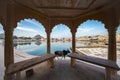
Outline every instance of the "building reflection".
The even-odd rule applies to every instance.
[[[36,41],[35,43],[36,45],[40,45],[41,43],[41,41]]]
[[[23,45],[31,45],[31,42],[16,42],[13,44],[16,49],[18,47],[16,46]]]

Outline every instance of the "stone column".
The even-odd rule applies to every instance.
[[[109,35],[109,40],[108,53],[108,59],[113,61],[116,62],[117,61],[116,48],[116,28],[112,29],[108,29]]]
[[[108,45],[109,43],[108,50],[108,60],[111,60],[115,62],[117,61],[116,48],[116,28],[114,27],[109,29],[108,30],[109,35],[108,33],[109,37],[109,42]],[[117,71],[109,68],[106,68],[106,80],[111,80],[111,76],[114,75],[114,77],[117,73]]]
[[[50,35],[51,31],[48,27],[46,32],[47,34],[47,54],[51,54],[51,51],[50,48],[51,50],[50,46],[51,48],[50,43]],[[49,61],[48,59],[48,67],[49,65],[52,69],[54,66],[54,59],[50,59]]]
[[[4,44],[5,42],[4,49],[4,58],[5,72],[4,80],[10,80],[12,76],[10,76],[6,73],[6,69],[7,70],[9,65],[14,63],[14,54],[13,39],[13,30],[15,25],[14,24],[14,18],[15,20],[14,11],[14,2],[11,1],[13,0],[9,1],[8,1],[6,5],[6,14],[5,25],[4,29],[5,33],[5,39]]]
[[[76,41],[75,36],[76,38],[76,32],[74,32],[76,31],[72,32],[72,52],[75,53]]]
[[[10,65],[8,64],[14,63],[14,56],[13,43],[13,30],[12,30],[8,28],[8,30],[5,30],[5,45],[4,52],[5,50],[4,60],[5,66],[6,68]]]
[[[10,78],[10,76],[8,76],[6,72],[8,68],[9,65],[13,63],[14,63],[14,52],[13,48],[14,50],[13,45],[13,30],[9,28],[6,30],[5,31],[5,39],[4,44],[5,42],[4,53],[4,64],[6,69],[5,70],[5,75],[4,79],[7,80],[11,79]]]
[[[75,51],[76,43],[76,38],[75,40],[76,34],[76,30],[73,30],[72,33],[72,53],[73,53],[77,52]],[[73,67],[75,64],[75,59],[73,58],[71,58],[71,66]]]
[[[14,8],[14,2],[11,0],[9,1],[8,1],[6,9],[7,10],[6,13],[6,21],[4,30],[5,32],[5,49],[4,47],[5,51],[4,49],[5,53],[5,61],[4,59],[5,63],[5,67],[7,68],[9,64],[14,63],[14,56],[13,52],[14,54],[13,50],[14,52],[13,45],[13,32],[15,26],[17,26],[13,23],[15,23]]]
[[[50,46],[51,48],[50,43],[50,32],[49,28],[46,32],[47,34],[47,54],[50,54],[51,53],[50,48],[51,50]]]

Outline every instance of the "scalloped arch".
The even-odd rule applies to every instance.
[[[71,26],[70,28],[71,25],[63,22],[58,22],[51,25],[51,32],[53,28],[57,25],[62,24],[66,26],[71,30]]]
[[[46,29],[42,23],[34,18],[26,18],[22,19],[15,23],[21,22],[20,21],[27,19],[31,20],[34,19],[35,19],[35,21],[39,22],[42,26],[40,27],[44,28],[44,29],[46,33]],[[17,26],[17,25],[16,23],[16,28]]]
[[[52,26],[51,32],[52,34],[52,32],[57,25],[61,25],[61,24],[68,28],[71,34],[71,30],[69,26],[63,23],[58,23],[60,24],[55,24],[53,28]]]
[[[117,27],[116,31],[117,33],[118,29],[120,29],[120,23],[118,27]]]
[[[0,23],[3,27],[4,29],[5,24],[4,20],[1,18],[0,19]]]
[[[102,21],[97,19],[86,19],[82,21],[80,22],[82,23],[77,24],[77,30],[79,26],[80,25],[88,21],[88,20],[92,21],[96,21],[100,23],[105,25],[106,24]],[[106,26],[103,27],[106,28]]]
[[[3,31],[4,31],[4,27],[0,21],[0,26],[1,24],[0,28],[1,26]]]
[[[100,24],[103,24],[104,25],[103,28],[108,32],[107,30],[104,23],[98,20],[93,19],[89,19],[83,22],[83,23],[78,25],[77,27],[76,34],[78,32],[78,28],[80,28],[80,26],[88,21],[94,21]]]
[[[16,28],[17,26],[17,22],[20,22],[21,20],[28,19],[34,19],[43,25],[45,29],[47,29],[45,28],[49,25],[46,25],[46,21],[40,20],[39,18],[31,17],[22,17],[24,18],[21,17],[19,18],[17,18],[15,22],[16,24]]]

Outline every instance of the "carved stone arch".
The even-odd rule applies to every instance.
[[[52,26],[51,27],[51,32],[49,33],[52,33],[52,31],[56,25],[62,24],[66,26],[66,27],[70,29],[70,33],[72,34],[70,26],[66,25],[68,24],[62,23],[57,23]]]
[[[57,25],[62,24],[68,27],[69,28],[70,28],[67,24],[63,23],[58,23],[54,24],[53,28]]]
[[[88,20],[95,20],[96,22],[96,20],[101,23],[105,25],[104,27],[106,28],[105,20],[104,22],[102,19],[96,18],[91,18],[87,17],[89,18],[84,18],[80,20],[76,23],[75,24],[76,27],[79,28],[77,27]]]
[[[117,30],[117,28],[119,25],[119,20],[115,19],[112,17],[113,18],[109,17],[107,21],[106,19],[105,22],[106,29],[110,30],[108,29],[113,29]]]
[[[13,21],[12,20],[10,24],[9,23],[7,23],[7,20],[3,18],[2,17],[0,18],[0,22],[2,25],[3,26],[3,29],[5,31],[9,29],[10,30],[10,29],[13,30],[13,28],[15,24],[14,24],[14,20]],[[8,26],[8,24],[10,25]],[[8,28],[9,27],[9,28]]]
[[[0,26],[1,24],[4,31],[4,26],[0,21]]]
[[[79,26],[80,25],[84,23],[89,20],[97,21],[98,22],[102,24],[104,24],[104,28],[107,29],[105,26],[105,23],[100,20],[96,19],[85,19],[87,20],[83,20],[79,23],[81,24],[77,24],[77,30]]]
[[[5,21],[0,17],[0,23],[3,27],[4,30],[5,25]]]
[[[77,29],[77,26],[75,25],[73,25],[69,28],[71,28],[71,32],[72,34],[76,33]]]
[[[106,29],[112,28],[116,28],[119,24],[119,21],[116,15],[116,13],[115,13],[113,8],[111,8],[102,12],[97,13],[95,14],[97,15],[92,17],[98,20],[99,20],[105,24]]]
[[[2,23],[2,19],[0,15],[0,23]]]
[[[119,24],[116,29],[116,32],[120,26],[120,24]]]
[[[91,15],[83,16],[79,18],[76,20],[78,22],[74,23],[78,25],[89,19],[92,20],[97,20],[105,24],[105,27],[107,30],[108,26],[109,25],[114,22],[115,22],[115,18],[113,12],[110,10],[106,10],[104,11],[100,11],[102,12],[95,13]],[[111,20],[112,20],[112,21],[111,22]]]
[[[87,20],[82,20],[79,25],[77,23],[77,27],[76,32],[77,34],[78,29],[81,24],[83,24],[89,20],[92,21],[96,21],[100,24],[103,24],[104,26],[104,28],[107,32],[108,34],[108,29],[106,28],[104,23],[100,20],[96,19],[85,19]]]
[[[39,18],[31,17],[22,17],[18,18],[15,20],[16,26],[18,21],[19,23],[21,20],[28,19],[34,19],[40,23],[45,27],[44,24],[45,24],[43,20],[42,22]]]
[[[63,20],[65,19],[53,19],[55,18],[49,20],[49,25],[51,26],[49,26],[52,32],[53,27],[58,24],[65,24],[70,30],[73,24],[72,20],[67,20],[69,19],[65,20],[67,19]]]
[[[46,27],[47,27],[46,23],[48,22],[48,16],[47,16],[40,12],[25,6],[21,6],[20,4],[15,4],[15,14],[16,22],[20,22],[19,21],[24,19],[27,18],[33,18],[37,20],[43,24],[45,28]]]
[[[46,33],[46,26],[45,28],[46,24],[44,27],[44,25],[39,19],[30,17],[24,17],[26,18],[21,18],[17,19],[15,23],[16,23],[15,26],[16,24],[15,29],[17,27],[17,23],[21,21],[21,20],[30,19],[34,19],[40,23],[43,27],[45,30]]]
[[[57,23],[53,23],[51,26],[53,29],[56,25],[61,24],[63,24],[67,26],[69,29],[70,27],[70,25],[66,23],[62,22],[55,22]]]
[[[119,19],[119,24],[116,29],[116,32],[120,26],[120,21]]]

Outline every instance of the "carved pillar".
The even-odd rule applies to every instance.
[[[5,54],[4,58],[5,57],[4,59],[6,69],[9,65],[9,64],[14,63],[14,56],[13,52],[14,54],[13,50],[14,52],[13,47],[13,30],[8,28],[8,30],[5,30],[5,49],[4,47]]]
[[[76,38],[75,40],[76,34],[76,30],[72,30],[72,53],[73,53],[77,52],[75,51],[76,43]],[[71,58],[71,66],[73,67],[75,64],[75,59],[73,58]]]
[[[4,49],[4,64],[6,69],[5,69],[5,73],[4,80],[9,80],[12,78],[9,76],[8,75],[6,72],[6,71],[7,70],[9,65],[13,63],[14,63],[14,55],[13,40],[13,30],[15,25],[14,24],[14,18],[15,20],[14,15],[14,2],[13,4],[12,0],[9,0],[6,5],[7,6],[6,9],[6,17],[4,30],[5,32],[5,40],[4,44],[5,42]]]
[[[51,49],[50,46],[51,48],[50,43],[50,35],[51,31],[49,27],[48,26],[46,33],[47,31],[47,54],[51,54]],[[48,59],[48,66],[51,66],[49,67],[54,68],[54,59],[50,59],[49,61]]]
[[[5,70],[5,78],[4,76],[5,80],[9,80],[11,78],[8,78],[8,76],[6,72],[7,69],[10,64],[14,63],[14,52],[13,48],[14,50],[13,45],[13,30],[9,28],[5,29],[5,40],[4,44],[5,42],[4,53],[4,64],[6,69]]]
[[[74,30],[72,33],[72,52],[75,53],[76,41],[75,36],[76,38],[76,32]]]
[[[50,29],[47,29],[46,33],[47,31],[47,54],[50,54],[51,53],[50,48],[51,50],[50,45]]]
[[[109,40],[108,53],[108,60],[112,60],[112,61],[116,62],[117,58],[116,49],[116,28],[114,26],[113,28],[109,28],[108,30],[109,36]],[[106,67],[106,80],[111,80],[111,76],[114,75],[114,77],[117,73],[117,71]]]
[[[14,14],[14,2],[11,1],[11,0],[9,1],[8,1],[6,9],[6,17],[4,30],[5,32],[5,49],[4,47],[5,51],[4,49],[5,53],[5,59],[4,57],[5,61],[4,59],[5,65],[6,69],[7,68],[9,64],[14,63],[14,59],[13,48],[13,35],[14,25],[15,27],[14,22],[14,17],[15,19]]]
[[[117,58],[116,53],[116,28],[112,29],[108,29],[109,35],[109,40],[108,53],[108,59],[116,62]]]

